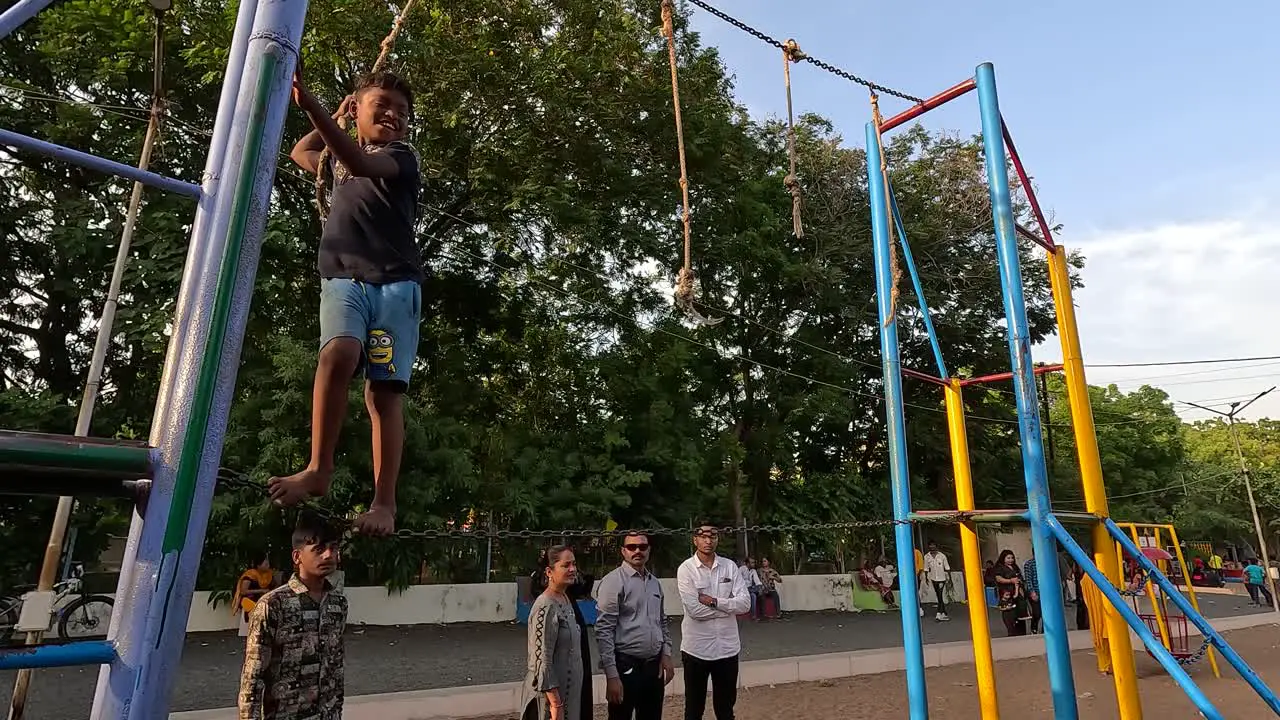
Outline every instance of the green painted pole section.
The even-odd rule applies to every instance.
[[[0,431],[0,467],[15,466],[91,472],[106,475],[129,475],[137,479],[151,476],[150,448],[143,444],[133,443],[97,441],[63,436]]]
[[[222,354],[240,262],[240,256],[249,218],[249,212],[263,139],[271,87],[279,61],[273,53],[263,54],[263,66],[260,72],[250,116],[242,161],[231,208],[227,241],[219,271],[209,332],[193,398],[190,421],[178,459],[173,496],[162,545],[162,553],[178,552],[184,548],[201,459],[204,454],[216,382],[222,363]]]

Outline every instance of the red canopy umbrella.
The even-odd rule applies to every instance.
[[[1168,561],[1173,559],[1173,556],[1165,550],[1157,547],[1149,547],[1142,547],[1142,553],[1149,559],[1153,561]]]

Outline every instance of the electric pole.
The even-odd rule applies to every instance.
[[[1247,496],[1258,541],[1264,569],[1264,576],[1271,593],[1273,610],[1280,614],[1280,599],[1276,595],[1276,585],[1272,576],[1266,539],[1255,500],[1249,471],[1236,430],[1235,418],[1237,414],[1264,396],[1277,389],[1273,387],[1260,393],[1246,402],[1231,402],[1229,411],[1225,412],[1193,403],[1182,401],[1183,403],[1227,418],[1230,433],[1240,468],[1240,472],[1245,484]]]

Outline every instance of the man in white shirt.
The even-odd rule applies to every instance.
[[[893,589],[894,583],[897,578],[897,573],[894,565],[882,557],[874,569],[874,574],[884,587],[889,589]]]
[[[681,650],[685,690],[685,720],[703,720],[709,678],[712,686],[712,702],[716,720],[734,720],[739,663],[740,641],[736,616],[751,609],[751,600],[744,578],[732,561],[717,554],[718,528],[710,523],[701,523],[693,536],[694,555],[679,566],[677,573],[677,585],[684,611],[681,629]]]
[[[930,541],[924,559],[924,572],[926,580],[932,584],[937,600],[937,612],[935,616],[935,621],[949,621],[945,597],[945,590],[950,577],[950,566],[945,554],[939,552],[936,542]]]

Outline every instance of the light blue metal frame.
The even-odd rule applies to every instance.
[[[41,11],[51,4],[54,0],[20,0],[0,15],[0,39],[5,38],[20,26],[28,21]]]
[[[1066,551],[1089,576],[1097,587],[1136,633],[1153,656],[1169,674],[1207,720],[1223,720],[1221,714],[1171,653],[1156,636],[1111,582],[1093,562],[1091,555],[1083,550],[1056,517],[1049,516],[1047,527]]]
[[[904,221],[890,181],[886,183],[895,225],[900,239],[904,259],[907,265],[921,312],[924,324],[931,344],[939,374],[938,377],[943,380],[949,379],[939,339],[935,329],[919,275],[910,247]]]
[[[167,177],[135,167],[6,130],[0,128],[0,144],[43,155],[108,174],[114,175],[139,182],[165,191],[196,198],[200,197],[202,191],[199,185]]]
[[[881,151],[877,128],[873,122],[866,125],[866,147],[876,281],[876,292],[879,316],[887,433],[890,453],[889,462],[894,518],[899,521],[894,528],[897,564],[900,570],[900,603],[910,720],[928,720],[928,705],[924,670],[923,647],[912,527],[907,521],[911,511],[910,479],[905,439],[905,424],[898,336],[891,298],[893,289],[891,266],[890,221],[886,204],[888,189],[880,171]]]
[[[1111,519],[1107,518],[1104,522],[1107,531],[1120,545],[1126,555],[1133,557],[1173,604],[1200,630],[1203,636],[1235,669],[1276,714],[1280,716],[1280,700],[1261,678],[1196,609],[1192,604],[1141,550],[1134,543],[1131,537],[1115,524]]]
[[[111,662],[116,656],[114,643],[106,641],[81,641],[62,644],[24,645],[0,648],[0,670],[12,670],[28,668],[48,668],[100,664]]]
[[[150,720],[167,717],[173,679],[180,657],[215,484],[255,277],[296,59],[307,8],[307,0],[241,1],[202,187],[0,129],[0,143],[127,178],[199,200],[153,424],[152,441],[157,457],[145,523],[135,512],[109,632],[110,641],[39,646],[0,653],[0,668],[103,664],[90,716],[94,720]],[[47,7],[51,0],[22,0],[0,17],[0,36]]]
[[[1055,543],[1047,524],[1051,510],[1034,369],[1020,266],[1019,249],[1011,201],[1005,148],[993,66],[986,62],[977,68],[976,75],[988,185],[991,201],[1003,302],[1009,329],[1008,333],[1033,549],[1035,557],[1045,559],[1036,564],[1041,587],[1055,588],[1061,586]],[[1049,673],[1055,720],[1077,720],[1078,712],[1063,599],[1059,592],[1047,592],[1040,595]]]

